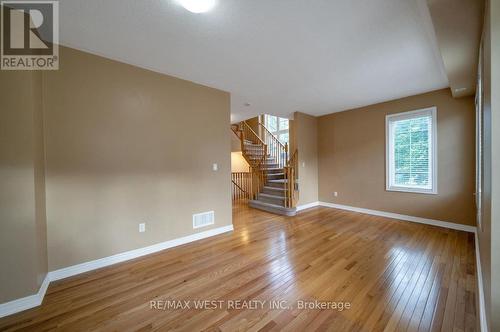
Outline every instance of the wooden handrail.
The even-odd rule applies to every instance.
[[[231,127],[232,132],[238,137],[239,140],[240,138],[241,133],[239,129],[239,125],[235,124],[232,124]]]
[[[270,155],[276,162],[280,168],[286,166],[288,159],[288,143],[283,144],[263,123],[259,123],[260,128],[262,129],[264,140],[268,147],[268,152]]]
[[[251,127],[246,121],[242,121],[241,123],[242,127],[240,130],[242,130],[245,135],[246,133],[245,138],[257,144],[261,143],[259,144],[265,145],[265,143],[261,138]]]
[[[276,140],[277,144],[283,147],[284,149],[285,145],[282,142],[277,139],[275,135],[273,135],[265,125],[261,123],[259,123],[259,127],[260,125],[264,131],[265,131],[267,135],[271,136]]]
[[[234,126],[232,128],[234,133],[239,137],[241,145],[241,149],[243,156],[250,166],[250,184],[251,190],[248,194],[248,198],[257,199],[258,192],[262,192],[266,177],[266,172],[264,169],[264,164],[268,155],[268,149],[265,143],[250,126],[245,120],[239,123],[238,127]],[[257,156],[257,159],[250,159],[247,153],[247,149],[246,140],[250,141],[255,146],[251,147],[253,150],[251,154],[253,156]]]
[[[260,166],[264,161],[267,154],[267,147],[261,139],[245,121],[243,121],[238,124],[232,124],[231,129],[240,141],[242,154],[247,163],[253,168]],[[262,152],[258,155],[262,156],[257,160],[253,159],[249,159],[246,151],[245,140],[249,140],[256,145],[260,146]],[[253,139],[248,139],[248,137],[252,138]],[[257,141],[257,143],[253,142]]]
[[[268,148],[264,141],[262,140],[248,124],[246,121],[242,121],[240,124],[239,130],[241,134],[240,138],[241,142],[241,149],[245,158],[251,167],[260,169],[264,163],[268,154]],[[258,146],[257,151],[260,158],[255,160],[250,160],[246,155],[245,150],[246,152],[245,140],[251,141],[253,144]]]
[[[232,199],[235,200],[244,199],[248,199],[253,198],[252,182],[252,172],[231,172],[232,192]]]
[[[232,179],[232,183],[242,192],[246,194],[248,192],[242,188],[233,180]]]

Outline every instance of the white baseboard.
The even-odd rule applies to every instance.
[[[171,248],[224,233],[233,231],[233,225],[226,226],[213,229],[160,243],[146,247],[133,250],[72,266],[49,272],[43,282],[37,294],[32,295],[5,303],[0,304],[0,317],[3,317],[38,306],[42,303],[46,291],[50,282],[62,279],[86,272],[115,264]]]
[[[19,312],[39,306],[42,302],[49,284],[50,282],[49,276],[47,275],[41,285],[38,292],[36,294],[25,297],[8,302],[0,304],[0,318]]]
[[[309,204],[300,205],[296,207],[296,211],[300,211],[314,207],[319,206],[319,202],[317,200],[316,202],[308,203]]]
[[[437,220],[394,213],[375,210],[367,209],[338,204],[323,202],[319,202],[320,207],[321,206],[345,210],[378,216],[407,221],[431,225],[441,227],[474,233],[477,231],[475,226],[464,225],[451,222]]]
[[[164,242],[114,255],[91,261],[56,270],[49,273],[50,280],[55,281],[93,270],[119,263],[163,250],[178,246],[227,232],[234,230],[232,225],[222,227],[217,228]]]
[[[479,312],[480,332],[488,332],[488,328],[486,314],[485,298],[484,291],[482,271],[481,264],[479,246],[478,235],[476,231],[475,238],[476,264],[477,278],[478,294]]]

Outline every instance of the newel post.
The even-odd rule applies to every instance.
[[[288,165],[288,153],[289,147],[288,149],[288,144],[286,141],[285,146],[285,164]]]

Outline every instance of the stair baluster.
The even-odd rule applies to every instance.
[[[298,164],[297,151],[289,158],[289,146],[280,142],[263,124],[259,124],[260,137],[249,124],[244,121],[236,125],[230,127],[240,140],[242,152],[243,156],[250,166],[251,178],[250,205],[258,208],[277,213],[287,215],[294,215],[298,194],[296,183]]]

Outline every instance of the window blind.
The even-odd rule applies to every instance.
[[[388,178],[387,190],[393,190],[436,193],[435,154],[435,134],[436,130],[435,125],[435,109],[424,109],[426,110],[414,111],[387,116],[388,143],[387,147],[388,159],[388,170],[387,174]]]
[[[408,119],[404,120],[394,121],[393,125],[394,135],[394,184],[398,186],[414,186],[426,188],[430,188],[431,184],[430,179],[431,175],[430,160],[430,140],[432,121],[431,115],[421,117]]]

